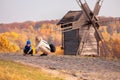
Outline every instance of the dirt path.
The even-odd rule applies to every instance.
[[[64,73],[67,74],[71,75],[73,78],[73,79],[70,77],[69,79],[65,79],[68,80],[72,80],[74,79],[79,80],[120,80],[120,59],[119,61],[107,60],[99,58],[88,57],[84,57],[68,56],[56,56],[52,55],[48,56],[41,56],[37,55],[31,56],[24,56],[21,54],[0,54],[0,59],[3,59],[10,60],[23,63],[28,64],[34,65],[42,68],[48,69],[52,71],[59,71]]]

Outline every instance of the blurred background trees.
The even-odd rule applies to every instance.
[[[55,24],[59,21],[57,20],[53,20],[51,21],[45,21],[35,22],[29,21],[21,23],[2,24],[0,24],[0,52],[13,52],[22,53],[23,51],[23,49],[26,43],[27,39],[30,39],[32,43],[32,47],[35,51],[35,36],[41,36],[42,38],[50,43],[52,43],[56,45],[57,49],[56,52],[57,50],[56,54],[63,54],[63,50],[61,50],[61,34],[60,27]],[[114,57],[115,56],[120,57],[120,21],[116,21],[118,22],[112,22],[110,23],[106,26],[102,26],[101,25],[100,30],[104,38],[106,43],[112,51]]]
[[[7,52],[5,53],[12,52],[18,52],[20,50],[19,46],[15,43],[10,42],[7,38],[7,37],[3,35],[5,34],[0,34],[0,52]],[[7,34],[8,34],[8,33],[7,32]]]

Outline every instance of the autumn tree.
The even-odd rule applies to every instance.
[[[16,44],[10,43],[10,41],[4,36],[0,34],[0,50],[1,48],[0,52],[15,52],[19,50],[19,48]]]

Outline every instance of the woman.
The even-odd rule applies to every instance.
[[[36,45],[36,54],[39,50],[43,52],[44,53],[39,56],[48,56],[46,55],[51,54],[51,52],[56,52],[55,51],[55,45],[54,47],[54,51],[53,50],[53,48],[49,45],[51,44],[49,44],[44,40],[40,37],[36,37],[35,39]]]

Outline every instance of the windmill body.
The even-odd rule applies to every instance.
[[[99,26],[98,19],[95,17],[98,15],[101,5],[103,1],[102,0],[98,0],[93,11],[91,11],[86,1],[83,3],[82,4],[81,0],[77,0],[77,1],[80,6],[82,10],[80,11],[69,11],[58,23],[59,26],[60,24],[62,31],[62,46],[64,50],[64,54],[67,55],[78,55],[76,54],[83,55],[99,55],[100,51],[99,42],[102,41],[102,37],[98,30]]]

